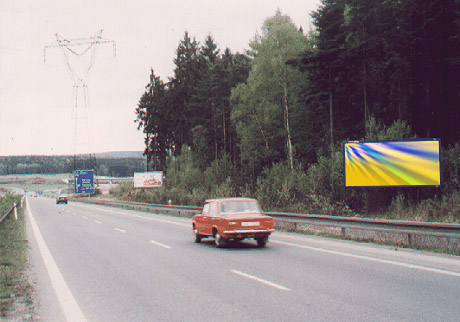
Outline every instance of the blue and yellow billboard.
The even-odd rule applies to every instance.
[[[387,186],[441,186],[440,163],[440,139],[416,139],[414,140],[383,141],[375,142],[344,142],[344,168],[345,186],[350,187]]]

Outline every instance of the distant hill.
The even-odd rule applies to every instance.
[[[97,153],[95,158],[110,159],[131,158],[141,158],[141,159],[145,158],[142,151],[114,151],[110,152]]]

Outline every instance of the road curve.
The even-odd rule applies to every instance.
[[[70,321],[68,310],[63,303],[62,283],[53,281],[59,274],[86,321],[367,321],[457,321],[460,314],[460,261],[458,257],[442,255],[336,240],[277,232],[272,235],[266,248],[259,249],[253,241],[232,244],[225,249],[217,249],[211,240],[194,244],[190,219],[179,218],[77,203],[57,206],[51,198],[28,198],[29,212],[27,227],[33,276],[39,299],[39,318],[44,321]],[[32,222],[33,220],[58,270],[50,273],[49,264],[45,264]]]

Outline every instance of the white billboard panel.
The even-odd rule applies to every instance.
[[[163,172],[161,171],[156,171],[152,172],[138,172],[134,173],[134,188],[157,188],[161,186],[162,184],[163,176]]]

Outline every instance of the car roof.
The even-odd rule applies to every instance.
[[[257,201],[257,200],[253,198],[241,197],[225,197],[223,198],[217,198],[205,200],[205,204],[207,202],[214,202],[231,201]]]

